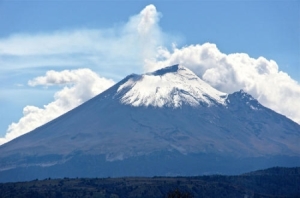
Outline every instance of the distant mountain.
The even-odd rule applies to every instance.
[[[234,174],[276,166],[300,166],[300,126],[289,119],[263,106],[250,95],[241,90],[232,94],[225,94],[211,87],[188,69],[179,65],[175,65],[154,72],[141,75],[131,74],[115,85],[87,102],[52,121],[36,129],[31,132],[0,146],[0,181],[14,181],[53,177],[75,177],[140,176],[171,175],[194,175],[214,173]]]

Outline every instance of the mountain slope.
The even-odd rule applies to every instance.
[[[130,75],[109,89],[94,98],[56,119],[0,147],[0,177],[4,178],[26,170],[37,177],[48,177],[53,175],[57,177],[82,175],[92,177],[94,173],[99,176],[146,175],[164,175],[171,174],[191,175],[207,173],[227,173],[242,172],[279,165],[290,166],[300,165],[300,149],[298,145],[300,141],[300,126],[287,118],[263,106],[259,102],[243,91],[236,92],[228,95],[218,91],[211,87],[186,68],[177,65],[142,75]],[[91,168],[80,173],[77,172],[88,164]],[[252,165],[244,165],[250,162],[257,163]],[[186,165],[181,164],[186,161]],[[40,174],[35,173],[39,170]]]

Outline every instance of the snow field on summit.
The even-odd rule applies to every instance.
[[[134,106],[148,106],[161,107],[165,106],[177,108],[182,106],[183,104],[193,106],[197,106],[203,103],[207,105],[221,104],[225,105],[225,101],[227,94],[218,91],[210,86],[188,69],[179,65],[174,65],[154,72],[132,77],[126,82],[118,88],[118,93],[126,89],[127,91],[121,99],[121,102],[125,104],[130,104]],[[170,72],[162,72],[165,71],[172,71]]]

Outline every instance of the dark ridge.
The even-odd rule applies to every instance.
[[[167,73],[173,73],[178,71],[179,67],[179,65],[177,64],[172,66],[166,67],[151,73],[152,75],[157,76],[161,76]]]
[[[243,176],[249,176],[262,175],[260,176],[269,175],[280,175],[285,176],[292,175],[296,175],[300,176],[300,167],[272,167],[267,169],[254,171],[247,173],[243,174]]]
[[[299,167],[295,168],[283,168],[277,167],[271,169],[256,171],[260,174],[248,175],[227,176],[221,175],[214,175],[191,177],[132,177],[110,178],[72,178],[57,179],[49,178],[42,180],[33,180],[28,182],[0,183],[0,197],[66,197],[122,197],[126,198],[141,197],[145,198],[166,197],[186,197],[184,198],[197,197],[260,197],[264,198],[271,197],[300,197],[300,187],[299,189],[300,176]]]

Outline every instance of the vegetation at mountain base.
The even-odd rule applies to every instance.
[[[26,182],[4,183],[0,183],[0,197],[29,197],[33,198],[38,197],[95,197],[112,198],[135,197],[144,197],[142,198],[153,197],[180,198],[203,197],[300,197],[300,167],[292,168],[284,168],[277,167],[235,176],[214,175],[191,177],[154,177],[150,178],[140,177],[108,178],[72,178],[36,180]]]

